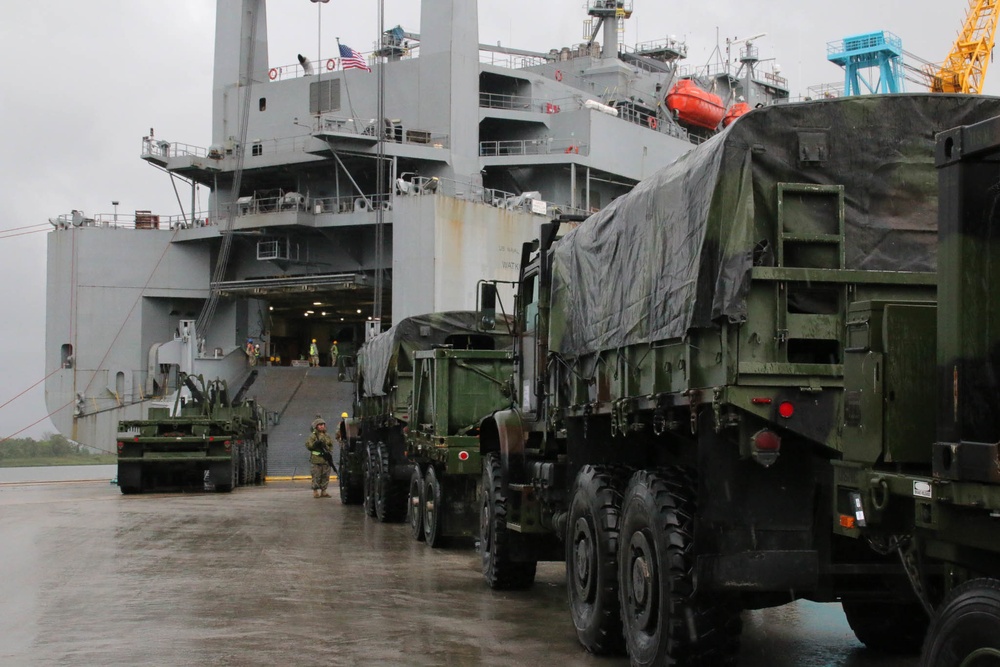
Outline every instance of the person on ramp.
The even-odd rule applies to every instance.
[[[305,444],[306,448],[310,451],[310,458],[312,481],[313,498],[327,498],[332,497],[327,492],[330,476],[331,466],[328,461],[332,461],[333,443],[326,430],[326,421],[321,417],[317,417],[312,423],[312,431]]]

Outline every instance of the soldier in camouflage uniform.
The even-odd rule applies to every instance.
[[[331,467],[324,453],[332,457],[333,443],[326,431],[326,422],[319,416],[312,424],[312,431],[305,444],[306,448],[310,451],[310,458],[314,498],[331,497],[327,492]]]

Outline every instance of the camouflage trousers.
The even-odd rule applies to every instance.
[[[311,464],[312,486],[312,490],[326,490],[329,483],[331,467],[326,463],[314,464]]]

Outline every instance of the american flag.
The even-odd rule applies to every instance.
[[[354,68],[361,69],[371,72],[371,69],[361,54],[348,46],[340,44],[339,49],[341,57],[342,68],[345,70]]]

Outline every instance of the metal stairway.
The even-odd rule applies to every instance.
[[[262,367],[257,380],[249,392],[268,413],[277,415],[268,430],[268,477],[305,476],[310,475],[309,458],[303,445],[311,430],[311,424],[318,414],[328,421],[328,428],[332,438],[342,412],[351,412],[354,383],[337,381],[337,369],[326,367],[301,368],[291,367]]]

